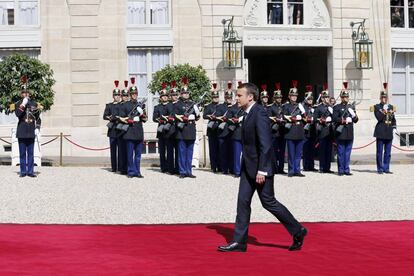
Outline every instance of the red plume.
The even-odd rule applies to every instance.
[[[292,86],[293,88],[297,88],[298,82],[297,80],[292,80]]]
[[[323,90],[328,90],[328,83],[324,83],[323,86]]]
[[[346,91],[348,88],[348,82],[343,82],[343,86]]]
[[[388,86],[388,83],[383,83],[384,90],[387,90]]]
[[[134,85],[135,85],[135,77],[131,77],[130,80],[131,80],[131,84]]]
[[[238,87],[242,85],[244,83],[242,81],[238,81]]]
[[[124,80],[124,85],[126,89],[128,87],[128,83],[130,83],[126,80]]]
[[[163,90],[166,89],[167,85],[167,83],[163,82],[162,84],[162,88]]]
[[[22,75],[20,79],[23,84],[26,84],[27,82],[27,75],[23,75],[23,77]]]
[[[171,87],[173,88],[177,87],[175,86],[177,85],[175,80],[174,79],[171,83]]]
[[[266,91],[267,89],[267,84],[263,84],[261,85],[262,91]]]
[[[183,77],[182,79],[182,83],[185,85],[188,85],[189,81],[187,77]]]
[[[280,82],[276,82],[275,85],[275,90],[280,90],[281,86],[281,83]]]
[[[217,88],[217,84],[215,81],[212,85],[214,90],[218,89]]]
[[[119,80],[115,80],[114,83],[115,87],[118,88],[119,84]]]
[[[232,88],[232,82],[230,81],[229,80],[227,84],[228,90],[231,90]]]
[[[311,92],[312,90],[312,85],[306,85],[306,92]]]

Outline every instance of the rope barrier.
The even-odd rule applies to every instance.
[[[82,146],[74,142],[65,136],[62,137],[64,138],[70,143],[80,148],[85,150],[96,151],[104,151],[110,149],[110,147],[102,148],[93,148]]]
[[[391,146],[395,148],[398,150],[405,152],[414,152],[414,150],[412,150],[404,149],[394,145]]]
[[[366,145],[359,147],[353,147],[352,150],[357,150],[365,148],[371,145],[377,141],[375,140],[371,142]]]
[[[12,143],[5,140],[1,138],[0,137],[0,141],[1,141],[9,145],[13,144]]]
[[[41,144],[41,146],[44,146],[49,144],[53,142],[59,138],[59,136],[56,136],[56,137],[52,139],[47,142]]]

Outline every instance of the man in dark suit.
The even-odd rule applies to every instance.
[[[289,248],[290,251],[298,250],[302,247],[307,231],[293,216],[288,209],[276,200],[274,196],[274,175],[277,169],[275,165],[275,157],[272,150],[270,120],[266,111],[262,106],[256,103],[259,95],[258,88],[253,84],[245,83],[240,85],[237,91],[237,102],[242,109],[246,112],[242,127],[242,142],[243,146],[241,175],[238,198],[236,223],[233,242],[227,245],[218,247],[219,251],[227,252],[242,251],[247,251],[248,227],[250,222],[251,206],[251,200],[254,193],[257,190],[261,202],[264,208],[273,214],[286,228],[293,237],[293,243]]]

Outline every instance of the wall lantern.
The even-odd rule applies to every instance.
[[[353,47],[355,67],[359,69],[373,69],[373,41],[369,39],[368,33],[366,33],[365,28],[365,23],[366,19],[362,20],[364,21],[358,22],[351,22],[350,25],[352,28],[352,33]],[[354,26],[359,26],[355,31]]]
[[[242,39],[239,38],[237,31],[234,30],[233,24],[234,16],[230,19],[222,19],[223,29],[224,27],[222,42],[222,56],[223,60],[224,68],[231,69],[237,69],[243,67],[243,44]]]

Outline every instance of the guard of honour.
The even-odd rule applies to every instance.
[[[349,166],[354,137],[354,125],[358,120],[354,105],[349,103],[348,83],[344,82],[340,94],[341,102],[337,104],[330,96],[326,85],[315,102],[312,85],[307,85],[303,102],[298,103],[298,81],[292,81],[292,86],[288,93],[288,100],[284,104],[280,83],[276,83],[271,98],[266,85],[262,85],[258,101],[264,108],[268,114],[271,131],[272,151],[275,156],[276,174],[286,174],[290,177],[304,177],[303,171],[318,171],[315,167],[315,160],[318,155],[320,173],[335,173],[331,170],[332,152],[333,145],[336,144],[337,152],[338,176],[352,175]],[[163,83],[159,91],[160,103],[154,107],[153,121],[158,123],[157,133],[161,172],[182,177],[196,178],[192,173],[193,150],[196,137],[196,123],[201,114],[198,105],[189,99],[191,92],[188,88],[188,78],[182,78],[182,89],[177,89],[177,82]],[[143,177],[140,171],[140,161],[144,138],[142,125],[147,119],[144,102],[137,101],[138,90],[135,84],[135,79],[131,78],[132,87],[128,88],[128,81],[125,81],[125,89],[119,90],[119,81],[115,81],[115,88],[113,92],[113,102],[106,104],[104,119],[108,121],[108,136],[110,140],[112,171],[127,175],[129,177]],[[230,80],[224,93],[224,102],[220,103],[219,91],[216,83],[212,83],[211,103],[205,106],[202,116],[207,122],[207,132],[211,172],[240,177],[242,148],[241,129],[246,112],[233,101],[235,92]],[[371,108],[377,120],[374,135],[377,140],[377,170],[379,174],[390,173],[391,146],[394,132],[396,132],[395,107],[388,103],[387,83],[384,83],[384,88],[380,93],[380,103]],[[285,151],[287,147],[288,172],[285,172]],[[301,160],[304,166],[301,170]],[[239,81],[238,86],[243,85]]]

